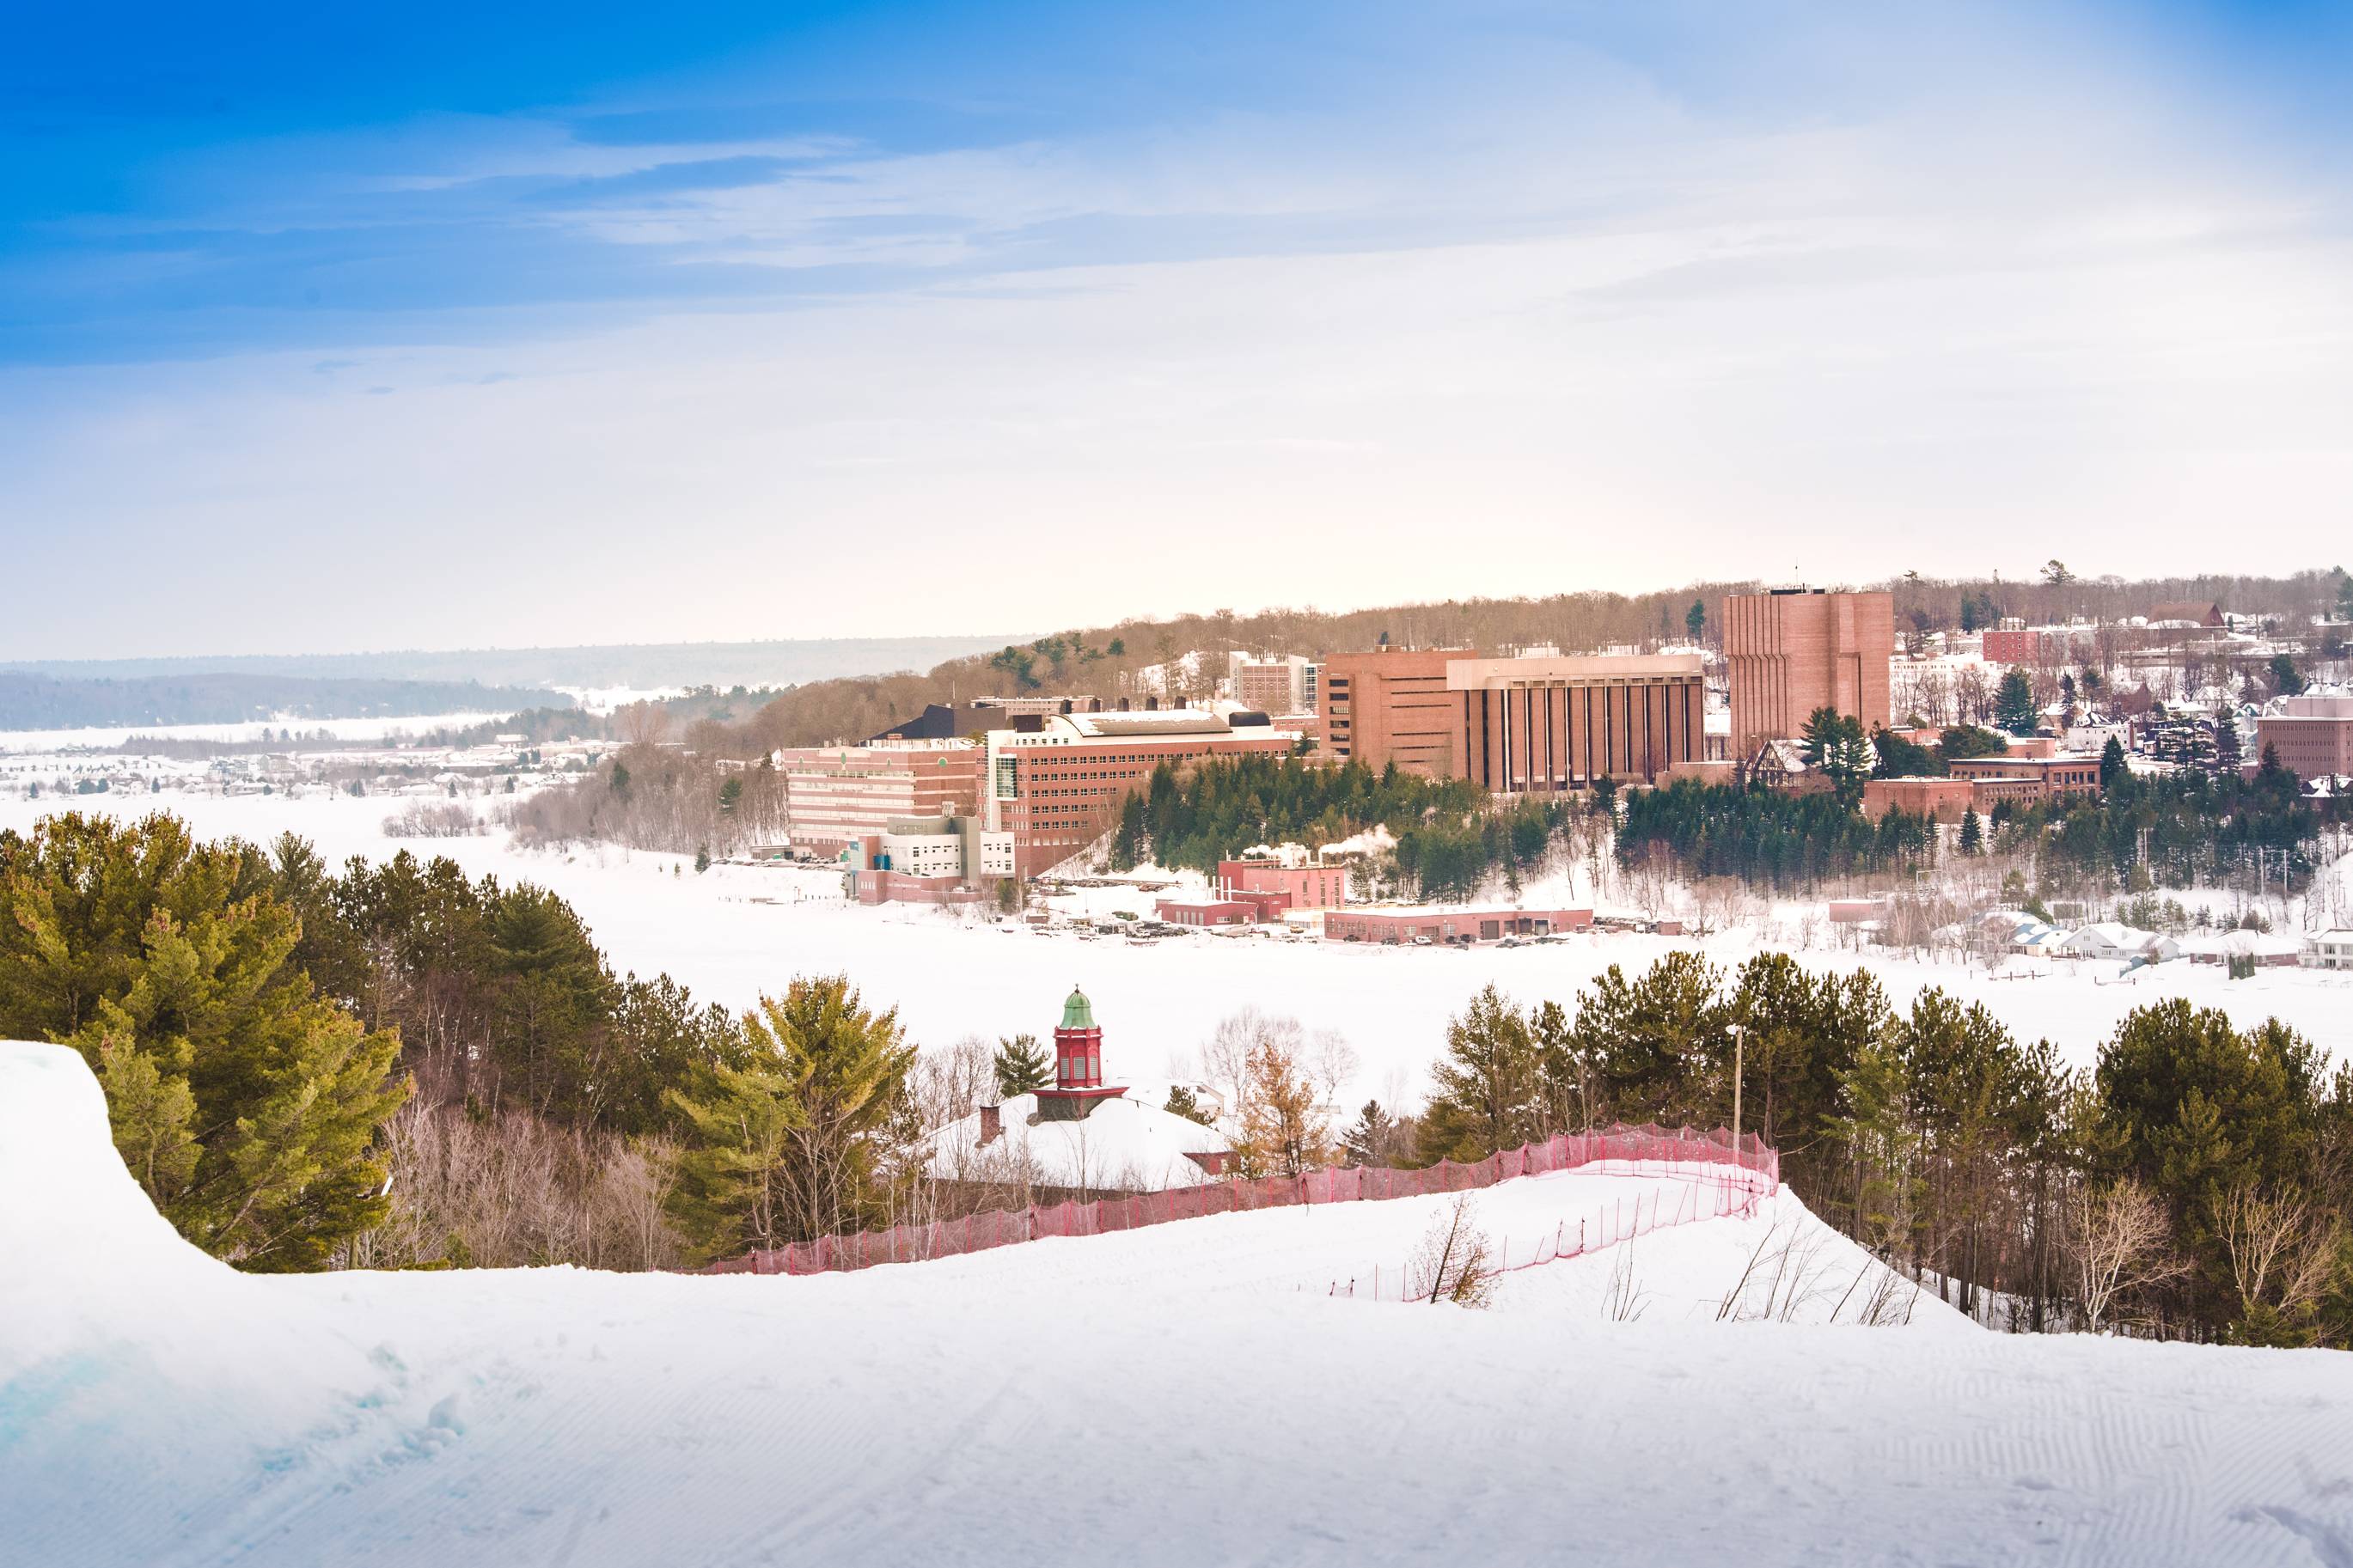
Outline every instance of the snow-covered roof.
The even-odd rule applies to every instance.
[[[1230,1152],[1231,1143],[1216,1131],[1131,1095],[1102,1100],[1082,1121],[1039,1120],[1039,1097],[1029,1093],[1006,1100],[999,1109],[1000,1134],[985,1146],[981,1142],[982,1112],[976,1111],[932,1133],[927,1171],[934,1179],[980,1181],[1024,1178],[1034,1184],[1124,1191],[1158,1191],[1206,1184],[1215,1178],[1189,1155]]]

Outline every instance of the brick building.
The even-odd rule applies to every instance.
[[[1865,784],[1861,810],[1874,822],[1895,809],[1915,816],[1933,816],[1941,824],[1959,824],[1967,811],[1978,804],[1973,782],[1965,777],[1920,776],[1867,780]]]
[[[2029,756],[2008,754],[1953,760],[1948,765],[1953,777],[1969,782],[1977,807],[1982,815],[2000,800],[2021,805],[2040,804],[2055,795],[2101,794],[2098,757],[2075,754]]]
[[[1654,783],[1675,764],[1701,760],[1704,752],[1703,663],[1698,654],[1523,658],[1500,659],[1457,658],[1447,666],[1446,686],[1461,703],[1461,749],[1453,772],[1497,793],[1547,793],[1584,787],[1603,777]]]
[[[1239,894],[1281,894],[1285,910],[1320,910],[1339,907],[1347,901],[1348,875],[1345,867],[1313,862],[1292,867],[1273,858],[1261,857],[1220,860],[1216,878],[1219,895],[1229,898]]]
[[[968,739],[927,742],[875,742],[865,745],[786,749],[774,753],[774,763],[785,781],[787,832],[796,849],[828,858],[864,837],[884,833],[893,818],[977,816],[983,750]]]
[[[1038,729],[993,731],[987,734],[982,809],[987,831],[1012,834],[1015,874],[1026,879],[1072,857],[1115,825],[1126,795],[1144,790],[1159,763],[1254,753],[1281,756],[1293,750],[1294,733],[1264,726],[1236,728],[1216,715],[1186,709],[1156,711],[1060,715],[1043,720]]]
[[[2276,712],[2263,713],[2255,721],[2258,758],[2266,747],[2274,751],[2282,765],[2306,780],[2353,774],[2353,694],[2308,694],[2281,699]]]
[[[1729,677],[1732,727],[1730,755],[1748,757],[1767,740],[1798,735],[1815,709],[1825,707],[1859,718],[1866,730],[1888,724],[1891,716],[1890,664],[1894,646],[1892,595],[1885,592],[1841,593],[1794,588],[1726,597],[1721,623]]]
[[[1985,661],[2033,668],[2059,668],[2084,661],[2095,656],[2094,635],[2091,627],[2046,626],[2030,627],[2013,620],[1982,633],[1980,652]]]
[[[1461,732],[1460,703],[1447,687],[1447,667],[1451,660],[1478,657],[1472,649],[1406,650],[1385,648],[1373,652],[1328,657],[1322,668],[1322,699],[1325,749],[1343,761],[1356,760],[1377,773],[1393,762],[1402,772],[1442,777],[1457,771]]]

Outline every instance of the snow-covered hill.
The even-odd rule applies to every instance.
[[[55,1047],[0,1047],[0,1558],[38,1564],[1463,1562],[2338,1563],[2353,1535],[2353,1357],[1986,1334],[1927,1298],[1902,1328],[1852,1327],[1854,1285],[1873,1289],[1873,1265],[1785,1195],[1748,1220],[1708,1220],[1507,1278],[1492,1312],[1331,1299],[1330,1280],[1409,1254],[1445,1199],[1243,1214],[843,1276],[683,1278],[540,1271],[243,1277],[186,1248],[151,1210],[109,1146],[102,1098],[77,1057]],[[1478,1195],[1480,1224],[1501,1241],[1647,1192],[1674,1203],[1683,1178],[1655,1169],[1617,1178],[1580,1172],[1508,1184]],[[1759,1274],[1803,1280],[1767,1299]]]

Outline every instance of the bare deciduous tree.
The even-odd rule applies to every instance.
[[[1443,1300],[1465,1307],[1482,1308],[1491,1305],[1499,1273],[1491,1259],[1491,1240],[1475,1224],[1475,1209],[1470,1193],[1457,1193],[1444,1211],[1434,1220],[1408,1268],[1407,1298],[1434,1303]]]
[[[2179,1276],[2188,1267],[2173,1248],[2169,1219],[2160,1200],[2140,1181],[2128,1177],[2104,1184],[2079,1184],[2070,1198],[2066,1247],[2086,1329],[2096,1332],[2106,1324],[2117,1302],[2140,1289]]]

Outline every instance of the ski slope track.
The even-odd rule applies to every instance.
[[[1248,1213],[816,1278],[607,1276],[572,1269],[245,1277],[185,1246],[151,1207],[110,1146],[102,1096],[78,1056],[57,1047],[0,1045],[0,1562],[14,1564],[1366,1563],[1370,1562],[2353,1563],[2353,1356],[1985,1333],[1926,1296],[1895,1326],[1857,1326],[1852,1302],[1887,1279],[1786,1193],[1746,1217],[1707,1219],[1504,1278],[1492,1311],[1332,1298],[1332,1280],[1407,1258],[1449,1200],[1438,1197]],[[1603,1205],[1683,1190],[1674,1171],[1526,1177],[1476,1194],[1478,1224],[1493,1237],[1533,1237]]]

